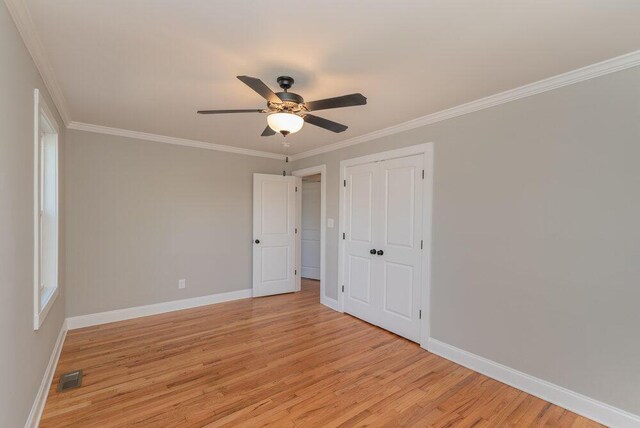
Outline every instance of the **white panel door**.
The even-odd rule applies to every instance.
[[[345,247],[343,265],[345,292],[345,311],[362,319],[414,341],[420,341],[420,300],[422,257],[422,228],[423,154],[349,167],[345,171],[346,185],[345,190]]]
[[[407,157],[379,162],[380,173],[382,180],[382,199],[380,231],[382,236],[377,248],[382,271],[379,278],[381,291],[381,306],[379,326],[414,341],[420,341],[419,321],[422,257],[421,241],[422,236],[423,154]]]
[[[320,244],[321,222],[320,216],[321,204],[321,191],[320,182],[303,182],[301,196],[302,201],[301,230],[301,276],[307,278],[320,280]]]
[[[374,248],[374,243],[380,239],[379,230],[376,226],[378,222],[378,211],[376,207],[379,203],[376,190],[380,185],[376,181],[377,164],[373,163],[346,168],[345,178],[347,182],[345,204],[345,247],[344,268],[345,294],[344,307],[346,312],[372,323],[377,323],[380,303],[380,295],[374,288],[374,281],[379,272],[376,272],[377,264],[376,255],[371,253]]]
[[[296,177],[264,174],[254,174],[253,205],[253,296],[262,296],[291,292],[295,291],[296,284],[295,217],[296,202],[295,193]]]

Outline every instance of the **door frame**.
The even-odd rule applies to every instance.
[[[339,216],[338,277],[338,310],[344,313],[344,292],[342,288],[344,283],[344,270],[345,242],[343,235],[345,231],[344,226],[346,222],[345,203],[345,190],[344,181],[346,177],[346,168],[353,166],[368,163],[423,154],[424,158],[425,182],[423,188],[423,207],[422,211],[423,221],[422,228],[423,232],[424,250],[421,273],[422,283],[420,306],[423,314],[420,325],[420,346],[426,349],[430,335],[431,315],[430,299],[431,279],[432,228],[433,169],[434,143],[430,142],[344,160],[340,162],[339,201]]]
[[[326,249],[325,245],[326,241],[326,183],[327,179],[326,170],[326,164],[315,166],[298,170],[292,172],[291,175],[300,178],[311,175],[320,174],[321,176],[320,186],[321,190],[320,229],[320,299],[321,303],[334,309],[335,310],[339,301],[326,297],[326,270],[325,255]],[[300,188],[296,195],[296,226],[299,232],[296,236],[296,264],[301,272],[301,238],[302,232],[301,227],[302,189]],[[301,283],[301,275],[297,275],[297,291],[300,291]]]

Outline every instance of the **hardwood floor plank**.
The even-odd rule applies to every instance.
[[[494,426],[567,426],[594,427],[598,424],[423,350],[413,343],[350,316],[330,310],[319,303],[319,282],[306,280],[300,293],[236,301],[69,331],[65,341],[54,379],[64,372],[81,368],[84,372],[83,387],[65,392],[57,392],[55,382],[51,387],[41,422],[42,427],[83,427],[164,426],[195,427],[276,426],[280,427],[423,426],[489,427]]]

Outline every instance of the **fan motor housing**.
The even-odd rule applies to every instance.
[[[268,108],[272,111],[281,111],[295,113],[302,111],[308,111],[304,103],[304,99],[299,95],[294,93],[288,92],[279,92],[275,94],[282,101],[278,103],[267,102]]]
[[[283,103],[293,102],[292,103],[300,104],[304,103],[304,99],[299,95],[294,93],[288,92],[279,92],[275,94],[282,100]]]

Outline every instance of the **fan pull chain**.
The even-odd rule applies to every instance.
[[[284,168],[282,173],[283,177],[287,175],[287,165],[289,162],[288,150],[290,146],[286,139],[286,136],[283,136],[283,143],[285,158]]]

